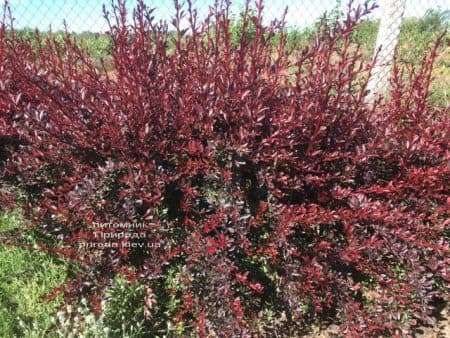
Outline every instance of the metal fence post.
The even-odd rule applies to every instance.
[[[375,66],[368,84],[369,95],[368,93],[368,101],[373,102],[377,95],[386,93],[389,88],[389,83],[392,66],[395,55],[395,51],[397,44],[404,12],[406,0],[380,0],[380,5],[381,15],[379,28],[374,53],[378,53]]]

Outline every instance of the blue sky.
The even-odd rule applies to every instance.
[[[102,7],[104,3],[110,8],[111,0],[9,0],[17,29],[25,26],[32,27],[37,27],[42,30],[47,30],[51,24],[53,31],[62,28],[63,18],[68,24],[69,30],[78,32],[86,30],[97,31],[106,31],[107,26],[102,14]],[[287,5],[289,9],[287,19],[288,25],[300,27],[308,26],[316,20],[324,11],[333,9],[337,0],[265,0],[265,18],[269,20],[280,16]],[[450,0],[407,0],[406,16],[420,16],[429,8],[450,9]],[[155,14],[156,18],[168,18],[173,12],[173,0],[147,0],[146,3],[151,7],[157,8]],[[213,0],[193,0],[200,13],[204,14],[207,10],[207,4],[212,4]],[[244,0],[236,0],[232,2],[235,9],[239,8]],[[137,0],[127,0],[128,7],[133,8]],[[348,1],[340,1],[344,4]],[[364,2],[359,0],[355,2]]]

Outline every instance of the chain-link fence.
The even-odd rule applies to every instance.
[[[375,92],[386,87],[391,63],[397,44],[402,23],[414,17],[419,18],[431,13],[446,13],[448,21],[450,9],[450,0],[353,0],[353,6],[367,2],[371,3],[375,2],[378,6],[369,17],[372,24],[365,25],[370,28],[366,35],[360,36],[364,43],[373,45],[371,50],[376,50],[381,47],[378,57],[379,62],[369,87]],[[105,19],[103,8],[107,10],[111,8],[112,4],[111,0],[8,0],[11,9],[16,29],[37,28],[42,31],[48,30],[57,31],[63,29],[65,21],[69,30],[78,33],[87,31],[100,33],[106,31],[108,27]],[[281,17],[285,9],[288,8],[286,19],[287,26],[300,31],[308,29],[325,13],[336,15],[344,13],[348,7],[348,0],[266,0],[264,17],[268,21]],[[168,20],[174,15],[174,0],[145,0],[147,5],[155,8],[154,16],[157,20],[162,19]],[[206,15],[210,6],[214,4],[215,0],[192,0],[194,6],[197,10],[200,17]],[[238,14],[243,7],[245,0],[233,0],[231,7],[232,13]],[[138,0],[126,0],[130,15]],[[412,42],[407,48],[415,48],[415,43],[423,43],[420,38],[411,37]],[[427,27],[422,27],[426,34]]]
[[[15,20],[16,27],[20,28],[29,27],[47,31],[50,26],[54,30],[62,29],[64,19],[71,31],[79,32],[84,31],[101,32],[107,30],[107,24],[103,17],[103,4],[108,9],[111,5],[111,0],[8,0]],[[289,26],[300,28],[308,27],[326,12],[343,11],[347,8],[348,0],[265,0],[265,17],[269,20],[281,16],[285,8],[289,8],[286,19]],[[450,10],[450,0],[395,0],[390,3],[405,3],[405,17],[419,17],[424,15],[428,9]],[[156,9],[155,14],[156,19],[167,19],[174,14],[174,0],[146,0],[147,5]],[[193,0],[194,5],[198,10],[200,14],[204,14],[208,11],[208,7],[213,4],[215,0]],[[233,0],[232,9],[236,14],[243,6],[244,0]],[[373,2],[382,6],[385,0],[374,0],[370,1],[360,0],[353,0],[354,5]],[[136,6],[138,0],[127,0],[127,6],[130,10]],[[382,8],[374,10],[373,17],[383,17]],[[398,5],[394,6],[393,11],[398,11]]]

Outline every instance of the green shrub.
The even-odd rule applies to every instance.
[[[379,20],[363,20],[355,29],[352,34],[352,38],[353,42],[364,46],[366,50],[369,57],[371,57],[373,53],[375,44],[376,42],[379,25]]]
[[[401,28],[398,50],[400,59],[404,62],[411,64],[417,65],[421,62],[423,57],[437,38],[444,30],[449,28],[450,11],[430,10],[421,18],[409,18],[404,21]]]
[[[111,55],[112,47],[112,40],[108,35],[99,33],[88,32],[84,32],[77,35],[77,39],[82,47],[95,59],[104,58]]]

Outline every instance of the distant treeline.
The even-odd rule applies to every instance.
[[[421,57],[439,34],[450,27],[450,10],[428,10],[425,15],[419,18],[406,18],[403,22],[400,35],[400,41],[398,49],[401,58],[404,61],[413,63],[420,62]],[[70,33],[91,56],[98,59],[107,57],[111,55],[112,47],[112,42],[109,36],[104,33],[86,31],[81,33]],[[369,56],[371,56],[375,45],[379,23],[379,20],[373,20],[369,19],[361,22],[353,33],[353,38],[354,42],[362,45]],[[286,29],[286,37],[288,46],[294,48],[301,48],[310,43],[314,36],[319,22],[311,26],[303,29],[291,28]],[[236,20],[232,25],[233,42],[237,45],[242,37],[242,21]],[[16,30],[16,35],[29,39],[35,39],[35,30],[30,28]],[[50,33],[57,40],[63,41],[65,35],[64,31],[56,31],[51,33],[45,32],[40,32],[41,37],[47,37]],[[245,34],[246,39],[251,39],[254,32],[255,28],[250,23]],[[169,31],[168,48],[172,48],[170,35],[175,35],[175,32]]]

